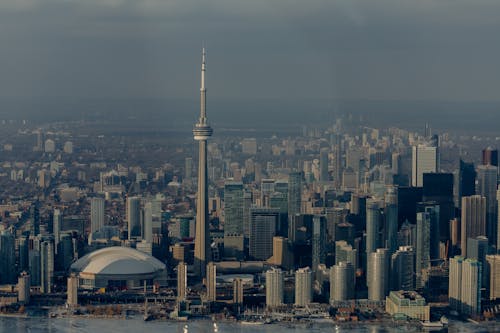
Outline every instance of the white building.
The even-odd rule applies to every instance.
[[[438,172],[437,167],[438,163],[437,156],[437,147],[419,144],[420,145],[413,146],[412,153],[412,186],[417,187],[423,187],[423,173],[433,173]]]
[[[266,272],[266,307],[274,307],[282,305],[284,303],[283,286],[284,282],[283,281],[283,273],[280,269],[276,268],[272,268]]]
[[[312,270],[308,267],[298,269],[295,273],[295,306],[306,306],[312,302]]]

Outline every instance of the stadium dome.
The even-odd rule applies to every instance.
[[[79,277],[80,287],[85,289],[104,288],[117,288],[119,289],[141,287],[144,283],[151,284],[166,277],[166,266],[160,261],[150,255],[128,247],[108,247],[90,253],[81,258],[71,265],[71,271],[77,273]]]

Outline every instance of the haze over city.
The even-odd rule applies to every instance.
[[[500,180],[498,156],[500,112],[500,3],[492,0],[330,0],[235,1],[153,0],[4,0],[0,2],[0,262],[0,331],[110,331],[114,318],[122,331],[234,332],[280,330],[343,332],[497,331],[500,311]]]

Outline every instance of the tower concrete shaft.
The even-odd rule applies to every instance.
[[[207,141],[213,133],[212,129],[208,124],[206,113],[206,91],[205,84],[206,56],[205,49],[203,49],[202,58],[201,78],[200,99],[200,117],[198,122],[193,129],[194,140],[199,141],[199,155],[198,178],[198,184],[196,218],[195,252],[194,257],[194,268],[196,276],[203,280],[206,276],[206,266],[208,261],[211,261],[209,230],[208,221],[209,223],[208,204],[208,194],[207,149]]]

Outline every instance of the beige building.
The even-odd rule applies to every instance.
[[[207,265],[207,279],[206,283],[207,289],[207,301],[211,302],[215,302],[217,293],[216,292],[216,267],[215,263],[211,262],[210,261]]]
[[[486,260],[488,264],[489,272],[489,278],[490,294],[489,296],[491,300],[500,299],[500,255],[487,255]]]
[[[390,314],[390,315],[403,314],[411,318],[417,319],[423,321],[430,321],[430,306],[426,304],[425,300],[422,296],[417,293],[413,291],[391,291],[389,295],[386,298],[386,312]]]

